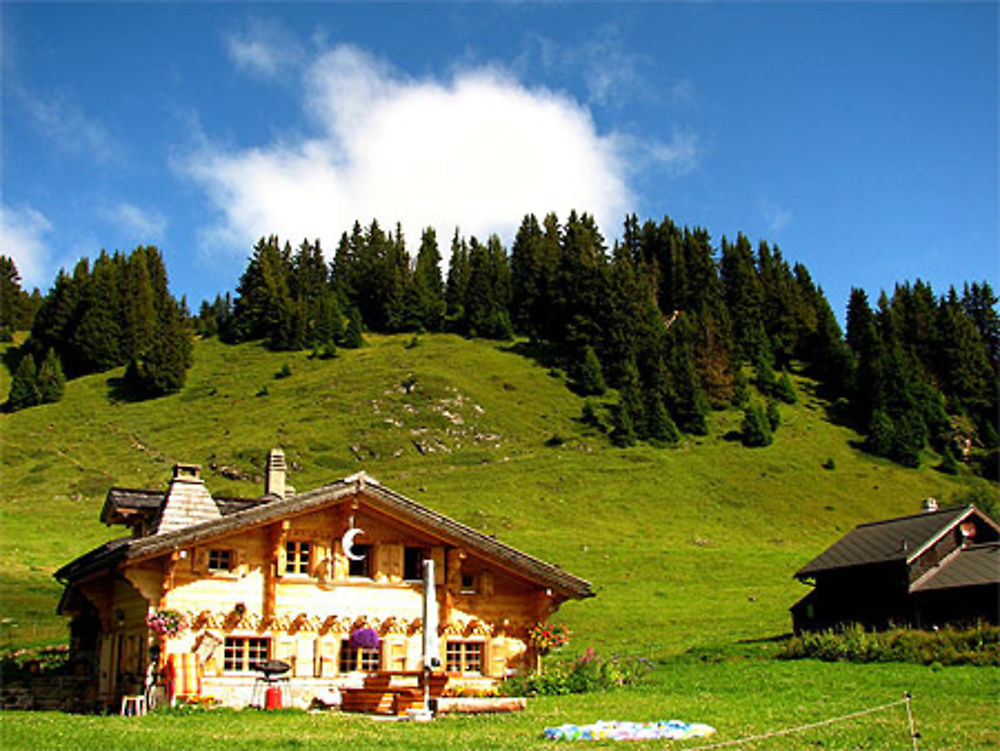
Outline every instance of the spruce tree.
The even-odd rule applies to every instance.
[[[620,399],[619,409],[627,414],[629,427],[633,436],[646,437],[646,417],[638,371],[634,362],[630,359],[624,363],[622,381],[619,387]]]
[[[920,452],[926,441],[925,427],[919,415],[912,412],[902,413],[894,423],[893,438],[889,455],[896,462],[910,468],[916,468],[920,466]]]
[[[124,363],[124,341],[121,317],[121,303],[120,290],[113,259],[103,250],[94,266],[85,290],[82,303],[82,313],[72,339],[73,346],[81,354],[83,372],[100,372]]]
[[[606,386],[602,371],[601,364],[593,347],[587,346],[584,350],[581,360],[576,367],[575,383],[577,392],[585,396],[596,396],[601,395],[606,391]]]
[[[174,304],[163,311],[153,343],[143,357],[131,363],[126,374],[126,381],[130,387],[143,396],[156,397],[176,392],[182,388],[186,379],[187,370],[191,363],[191,343],[179,306]]]
[[[767,400],[766,415],[768,424],[772,433],[776,432],[780,426],[781,422],[781,417],[777,402],[773,399]]]
[[[364,343],[363,334],[363,327],[360,310],[356,307],[351,307],[348,312],[348,322],[345,331],[342,346],[347,349],[356,349],[362,347]]]
[[[429,331],[440,331],[443,326],[446,310],[443,281],[440,266],[441,259],[434,228],[428,227],[423,231],[413,276],[412,285],[414,303],[411,310],[413,317],[419,321],[417,328],[421,327]]]
[[[129,360],[139,358],[147,348],[151,346],[157,323],[157,308],[145,247],[139,246],[132,253],[125,267],[124,308],[124,357]]]
[[[446,289],[446,311],[447,325],[450,330],[463,334],[467,332],[468,328],[466,310],[470,274],[469,259],[469,250],[465,239],[460,236],[458,228],[456,228],[451,247],[451,252]]]
[[[872,415],[867,431],[867,436],[864,448],[873,455],[886,457],[890,456],[895,440],[893,422],[885,412],[876,410]]]
[[[41,403],[51,403],[59,401],[63,396],[65,385],[65,379],[61,364],[53,349],[50,348],[38,369],[37,384]]]
[[[37,372],[33,356],[27,352],[21,359],[14,373],[9,392],[7,404],[9,411],[15,411],[33,406],[41,403],[42,399],[38,383]]]
[[[663,400],[658,393],[651,391],[647,393],[645,409],[646,415],[646,437],[652,444],[674,445],[680,440],[679,430],[664,405]]]
[[[744,410],[744,416],[741,428],[741,439],[744,446],[751,447],[763,447],[771,444],[773,440],[772,432],[764,409],[757,402],[747,406]]]
[[[636,434],[629,408],[623,396],[614,410],[614,424],[611,436],[612,442],[617,446],[621,448],[626,448],[635,445],[636,441]]]
[[[775,387],[774,393],[777,398],[787,404],[795,404],[798,400],[797,396],[787,371],[783,371]]]
[[[743,370],[739,368],[734,377],[734,386],[731,403],[733,407],[742,408],[747,404],[750,396],[749,385],[749,380]]]

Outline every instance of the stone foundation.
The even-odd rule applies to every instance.
[[[85,677],[61,675],[50,675],[14,680],[4,680],[0,690],[0,707],[4,710],[42,710],[72,712],[91,712],[96,708],[96,691],[93,681]]]

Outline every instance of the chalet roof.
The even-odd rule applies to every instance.
[[[221,517],[175,530],[143,537],[114,541],[115,547],[107,549],[107,545],[90,552],[61,569],[56,576],[62,580],[76,578],[85,569],[89,571],[122,560],[139,560],[153,557],[194,544],[200,541],[308,512],[359,495],[372,507],[386,511],[457,546],[463,547],[572,598],[586,598],[594,595],[589,583],[553,565],[531,556],[386,488],[362,473],[282,500],[268,495],[258,499],[231,499]],[[113,490],[105,504],[136,504],[137,510],[147,508],[152,501],[152,491]]]
[[[94,571],[105,568],[116,563],[124,557],[129,543],[132,538],[122,537],[107,542],[88,552],[67,564],[55,572],[54,577],[61,581],[65,581],[78,579]]]
[[[961,506],[859,525],[795,573],[796,578],[809,578],[820,572],[862,565],[898,561],[907,563],[915,559],[931,544],[971,514],[977,513],[974,506]]]
[[[162,506],[167,494],[166,490],[137,489],[117,487],[111,487],[108,492],[101,513],[100,520],[106,524],[122,523],[124,517],[136,515],[153,518]],[[274,499],[269,497],[252,498],[212,496],[221,515],[225,516],[247,508],[269,502]]]
[[[992,585],[1000,585],[1000,541],[961,547],[942,561],[941,565],[933,568],[910,588],[912,592],[922,592],[971,586]]]

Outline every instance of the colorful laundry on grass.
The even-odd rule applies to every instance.
[[[551,740],[681,740],[707,737],[715,733],[715,729],[708,725],[697,723],[687,723],[677,720],[654,722],[600,721],[586,725],[565,724],[561,726],[544,729],[544,736]]]

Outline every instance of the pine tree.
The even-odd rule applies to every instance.
[[[620,400],[619,405],[619,412],[623,412],[628,419],[627,426],[632,436],[644,437],[646,433],[646,417],[638,371],[634,362],[630,359],[624,364],[622,381],[619,387]],[[619,422],[624,418],[619,415]],[[625,423],[621,423],[623,430]]]
[[[679,317],[668,331],[668,340],[669,344],[667,368],[669,375],[668,409],[682,431],[696,435],[708,435],[707,418],[710,406],[696,370],[692,350],[693,324],[687,316]]]
[[[733,324],[734,336],[739,357],[750,362],[759,362],[765,358],[772,359],[764,326],[763,293],[755,267],[753,253],[749,242],[745,236],[739,233],[735,244],[729,244],[724,236],[722,240],[721,276],[725,289],[725,297]]]
[[[593,347],[587,346],[584,350],[582,358],[575,368],[576,374],[574,378],[577,392],[585,396],[594,396],[601,395],[606,391],[606,386],[602,371],[601,364]]]
[[[611,435],[612,442],[617,446],[621,448],[626,448],[635,445],[636,441],[636,432],[628,406],[622,397],[616,406],[614,413],[614,423]]]
[[[364,346],[363,331],[363,326],[361,316],[359,309],[355,307],[351,307],[348,312],[348,321],[342,344],[343,347],[349,349],[356,349]]]
[[[772,444],[773,437],[765,411],[760,405],[755,403],[747,406],[744,410],[744,416],[741,428],[741,439],[744,446],[751,447],[763,447]]]
[[[964,286],[961,304],[966,313],[975,325],[986,348],[987,355],[995,372],[1000,374],[1000,315],[997,311],[997,304],[1000,299],[996,295],[988,282],[985,280],[980,283],[973,282]]]
[[[773,399],[767,400],[766,412],[766,416],[768,424],[772,433],[776,432],[780,426],[781,422],[781,417],[777,402]]]
[[[534,316],[545,286],[544,271],[541,255],[543,234],[537,219],[532,213],[523,218],[511,248],[512,322],[516,330],[537,338]]]
[[[896,462],[910,468],[916,468],[920,466],[920,452],[926,441],[925,427],[919,415],[912,412],[908,412],[900,415],[898,419],[894,421],[892,442],[889,455]]]
[[[15,411],[36,405],[41,403],[42,399],[38,383],[37,372],[33,356],[29,353],[22,357],[14,373],[8,396],[7,407],[9,411]]]
[[[131,362],[126,372],[126,382],[134,391],[143,396],[155,397],[177,392],[183,387],[188,369],[191,363],[191,344],[189,335],[185,326],[180,306],[176,304],[164,310],[161,316],[153,343],[142,357]]]
[[[13,331],[30,327],[34,316],[35,304],[32,299],[20,286],[21,278],[13,258],[0,254],[0,331],[5,331],[9,338]]]
[[[440,331],[443,327],[446,310],[443,281],[440,267],[441,257],[438,248],[435,230],[429,226],[423,231],[412,282],[412,296],[411,319],[419,322],[417,328],[423,328],[429,331]]]
[[[455,332],[465,334],[468,329],[466,307],[470,277],[469,256],[469,251],[467,243],[456,228],[451,247],[451,252],[446,289],[446,315],[448,328]]]
[[[877,410],[872,415],[867,431],[867,437],[864,448],[873,455],[886,457],[890,456],[895,440],[893,422],[885,412]]]
[[[81,354],[83,372],[101,372],[124,363],[123,331],[121,321],[121,295],[113,259],[103,250],[94,265],[82,299],[82,313],[72,339],[73,346]]]
[[[124,355],[128,360],[139,358],[152,343],[157,320],[157,310],[145,247],[139,246],[133,252],[128,260],[125,270],[124,307]]]
[[[680,439],[680,432],[667,410],[660,395],[654,391],[648,391],[645,408],[646,418],[646,436],[653,444],[675,445]]]
[[[733,394],[731,402],[732,406],[739,408],[743,408],[750,399],[749,380],[743,370],[739,369],[734,376],[734,385]]]
[[[51,403],[59,401],[63,396],[65,385],[65,378],[61,364],[53,349],[50,348],[38,369],[37,378],[37,384],[41,403]]]
[[[775,386],[774,395],[786,404],[793,404],[797,403],[798,399],[787,371],[783,371]]]

